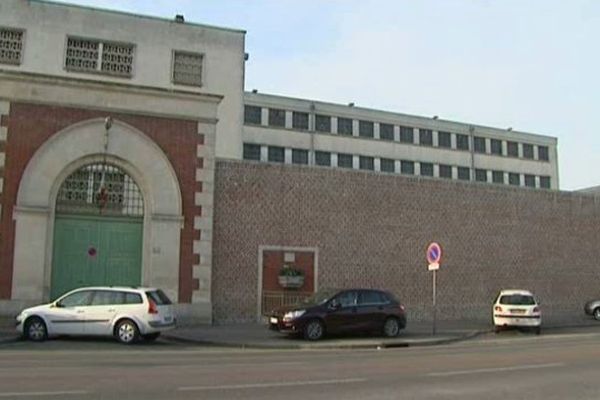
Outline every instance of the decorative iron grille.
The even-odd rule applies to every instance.
[[[180,84],[198,86],[202,86],[202,72],[203,54],[184,52],[178,51],[174,51],[173,72],[173,83]]]
[[[70,175],[62,184],[58,194],[57,203],[57,212],[64,213],[77,213],[118,216],[144,216],[144,205],[142,193],[133,179],[118,167],[109,164],[95,163],[83,167]]]
[[[21,63],[21,59],[23,43],[23,31],[14,29],[0,28],[0,63],[11,64],[15,64],[17,65]]]
[[[104,41],[69,37],[67,41],[67,48],[65,65],[67,70],[82,72],[91,72],[107,74],[125,77],[131,77],[133,73],[133,62],[135,49],[133,44],[119,43]]]

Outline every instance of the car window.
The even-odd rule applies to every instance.
[[[358,305],[375,305],[382,304],[386,302],[382,296],[380,292],[368,290],[369,291],[363,291],[359,292],[358,299]]]
[[[157,290],[153,291],[147,291],[146,294],[150,300],[151,299],[156,305],[168,305],[172,304],[170,300],[162,290]]]
[[[139,304],[143,303],[143,301],[141,295],[137,293],[127,292],[123,292],[124,294],[124,299],[123,304]]]
[[[69,307],[86,306],[90,304],[91,297],[93,292],[88,290],[76,292],[69,295],[60,300],[58,304],[62,307]]]
[[[509,305],[536,305],[535,299],[531,296],[527,295],[513,294],[515,295],[505,295],[501,296],[500,300],[500,304]]]
[[[120,303],[119,298],[118,292],[114,291],[102,290],[96,290],[92,299],[91,304],[92,306],[103,305],[112,305]]]
[[[356,296],[357,298],[356,292],[352,291],[348,291],[350,292],[344,292],[337,296],[336,296],[335,300],[342,306],[340,307],[348,307],[355,306],[356,304]]]

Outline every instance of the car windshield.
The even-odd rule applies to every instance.
[[[311,296],[303,300],[301,304],[311,304],[318,305],[322,304],[326,302],[339,292],[339,290],[327,289],[328,290],[323,290],[315,293]]]
[[[514,295],[505,295],[501,296],[500,300],[500,304],[509,305],[536,305],[535,301],[533,297],[528,295],[512,294]]]

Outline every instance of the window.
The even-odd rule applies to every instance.
[[[94,294],[90,305],[94,306],[103,305],[109,305],[120,304],[121,302],[118,295],[118,292],[114,291],[102,290],[95,290]]]
[[[121,292],[121,294],[124,294],[123,304],[139,304],[143,303],[143,301],[141,295],[137,293],[127,292]]]
[[[439,164],[439,176],[442,178],[452,179],[452,167],[448,165]]]
[[[475,172],[475,180],[479,182],[487,182],[487,170],[483,169],[476,169]]]
[[[400,164],[401,168],[401,173],[403,174],[410,175],[414,175],[415,171],[415,163],[412,161],[408,161],[402,160]],[[433,170],[431,174],[432,176],[433,174]]]
[[[315,117],[315,127],[316,131],[321,132],[326,132],[330,133],[331,131],[331,118],[330,116],[320,115],[317,114]]]
[[[158,289],[159,290],[149,291],[145,292],[145,293],[149,300],[153,301],[157,306],[166,305],[171,305],[172,303],[170,299],[168,297],[162,290]]]
[[[353,134],[353,129],[352,125],[353,125],[352,119],[344,118],[339,117],[341,118],[338,118],[338,134],[344,135],[348,135],[352,136]]]
[[[327,152],[320,151],[316,151],[315,154],[315,161],[316,165],[323,166],[331,166],[331,153]]]
[[[359,121],[359,136],[364,137],[368,137],[370,138],[374,137],[374,123],[369,121]]]
[[[24,31],[16,29],[0,28],[0,63],[19,65],[21,64],[23,43],[24,35]]]
[[[244,109],[244,122],[248,124],[253,124],[260,125],[261,123],[262,115],[262,111],[261,107],[257,106],[254,106],[246,105]]]
[[[535,187],[535,175],[525,174],[524,179],[526,188],[527,187]]]
[[[491,153],[497,155],[502,155],[502,141],[497,139],[491,139]]]
[[[400,126],[400,142],[405,143],[414,143],[414,129],[411,127]]]
[[[380,139],[385,140],[394,140],[394,126],[390,124],[386,124],[382,123],[380,125]]]
[[[419,144],[421,145],[432,146],[433,144],[433,135],[432,130],[426,129],[419,129]]]
[[[441,131],[439,132],[438,133],[438,146],[440,147],[447,148],[451,148],[451,133],[449,132],[445,132]]]
[[[82,290],[84,291],[79,291],[71,294],[65,297],[59,301],[60,306],[65,307],[70,307],[85,306],[89,305],[93,292],[90,290]]]
[[[457,167],[457,175],[459,180],[467,180],[467,181],[471,179],[470,172],[470,168],[466,167]]]
[[[520,186],[520,174],[516,173],[509,173],[509,184],[511,185]]]
[[[244,143],[243,152],[243,156],[244,160],[249,160],[260,161],[261,157],[261,146],[257,144],[254,144]]]
[[[507,155],[511,157],[518,157],[518,144],[517,142],[507,141]]]
[[[499,299],[499,304],[506,305],[535,305],[536,303],[534,297],[527,295],[515,294],[513,295],[504,295]]]
[[[307,150],[299,149],[292,149],[292,163],[295,164],[308,164],[308,152]]]
[[[285,110],[277,109],[273,109],[269,108],[268,111],[268,122],[269,126],[284,127],[285,127]]]
[[[174,51],[173,56],[173,83],[178,84],[194,86],[202,86],[202,77],[203,55],[199,53],[195,53],[179,51]]]
[[[358,293],[358,306],[365,305],[377,305],[384,304],[389,302],[386,297],[379,292],[371,290],[363,290]]]
[[[503,184],[504,182],[504,172],[502,171],[492,171],[492,182],[494,183],[498,183]]]
[[[549,159],[548,147],[546,146],[538,146],[538,159],[544,161],[548,161]]]
[[[359,159],[359,168],[363,170],[374,170],[374,158],[372,157],[364,156],[360,156]]]
[[[352,291],[348,291],[350,292],[344,292],[339,295],[335,297],[334,301],[335,301],[343,307],[352,307],[356,305],[357,296],[356,292]]]
[[[456,134],[456,148],[460,150],[469,150],[470,146],[469,145],[469,139],[468,135],[460,134]]]
[[[534,157],[533,149],[533,145],[529,144],[523,144],[523,157],[529,159],[533,159]]]
[[[295,112],[295,110],[292,114],[292,125],[294,129],[308,130],[309,128],[309,117],[308,113],[300,112]]]
[[[486,151],[486,139],[482,137],[474,137],[474,151],[478,153],[485,153]]]
[[[395,172],[395,161],[391,159],[381,158],[380,161],[380,170],[384,172],[391,172],[391,173]]]
[[[353,168],[353,156],[350,154],[339,153],[338,156],[338,167],[349,168]]]
[[[285,155],[284,149],[283,147],[273,146],[269,146],[268,149],[268,160],[269,162],[273,162],[284,163],[285,161]]]
[[[550,189],[551,186],[550,181],[550,177],[548,176],[540,176],[540,187],[543,188]]]
[[[134,44],[119,43],[104,41],[69,37],[67,41],[67,48],[65,66],[68,71],[101,73],[123,77],[131,77],[133,72]]]
[[[433,176],[433,164],[431,163],[425,163],[421,162],[420,165],[420,175],[425,176]]]

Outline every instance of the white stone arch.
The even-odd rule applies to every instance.
[[[14,217],[16,222],[12,293],[13,300],[42,301],[49,298],[56,198],[61,185],[70,174],[86,164],[104,160],[105,128],[103,119],[93,119],[74,124],[55,134],[38,149],[27,165],[20,183]],[[178,298],[180,235],[183,221],[180,185],[174,170],[167,157],[157,144],[137,129],[121,121],[115,120],[110,128],[106,159],[124,170],[137,182],[144,198],[144,233],[142,253],[142,284],[164,288],[172,298]]]

